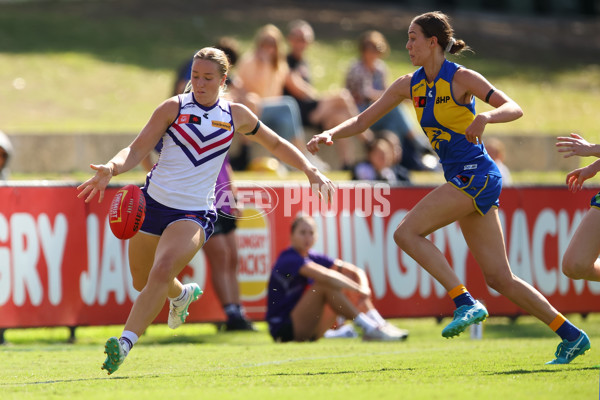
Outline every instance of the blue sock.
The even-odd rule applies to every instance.
[[[555,332],[564,340],[573,341],[580,337],[581,331],[571,323],[567,319]]]
[[[475,304],[475,301],[469,292],[465,292],[454,298],[453,300],[457,308],[464,305],[470,306]]]

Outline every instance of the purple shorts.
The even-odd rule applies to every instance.
[[[154,200],[144,191],[146,202],[146,212],[144,221],[140,230],[145,233],[158,236],[162,235],[163,231],[172,223],[181,220],[190,220],[195,222],[203,228],[205,235],[205,243],[214,232],[214,224],[217,219],[217,212],[214,210],[200,210],[196,211],[180,210],[168,207]]]

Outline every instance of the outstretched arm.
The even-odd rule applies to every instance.
[[[232,103],[232,110],[233,116],[237,128],[236,131],[242,134],[247,134],[253,131],[259,123],[258,130],[253,134],[246,136],[251,140],[260,144],[281,161],[305,173],[313,189],[318,191],[321,196],[325,196],[329,202],[332,200],[335,189],[333,183],[318,170],[315,166],[311,164],[301,152],[292,144],[278,135],[266,125],[259,122],[257,117],[246,107],[240,104]]]
[[[589,156],[600,157],[600,145],[590,143],[581,136],[572,132],[569,137],[558,137],[556,145],[559,152],[564,153],[563,157],[568,158],[574,156],[580,156],[584,157]]]
[[[307,144],[307,149],[313,154],[318,151],[321,144],[332,145],[334,140],[353,136],[365,131],[373,124],[389,112],[404,100],[410,97],[410,81],[413,74],[409,74],[399,78],[385,91],[381,97],[368,108],[357,116],[349,119],[333,128],[314,136]]]
[[[96,171],[95,175],[77,187],[80,192],[77,197],[84,198],[86,203],[90,201],[98,194],[98,203],[103,200],[105,190],[112,177],[120,173],[126,172],[134,167],[144,159],[154,147],[166,130],[176,117],[179,108],[179,104],[177,98],[173,97],[162,103],[154,112],[149,121],[143,129],[129,146],[121,150],[109,161],[105,164],[91,164],[90,167]]]

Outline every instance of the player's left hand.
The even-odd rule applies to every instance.
[[[476,144],[482,144],[482,137],[485,127],[487,123],[487,118],[482,114],[478,114],[469,126],[465,129],[465,136],[467,140],[471,143]]]

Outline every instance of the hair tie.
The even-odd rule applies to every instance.
[[[453,37],[449,40],[448,44],[445,49],[446,52],[450,53],[451,50],[453,46],[456,42],[456,41]]]

